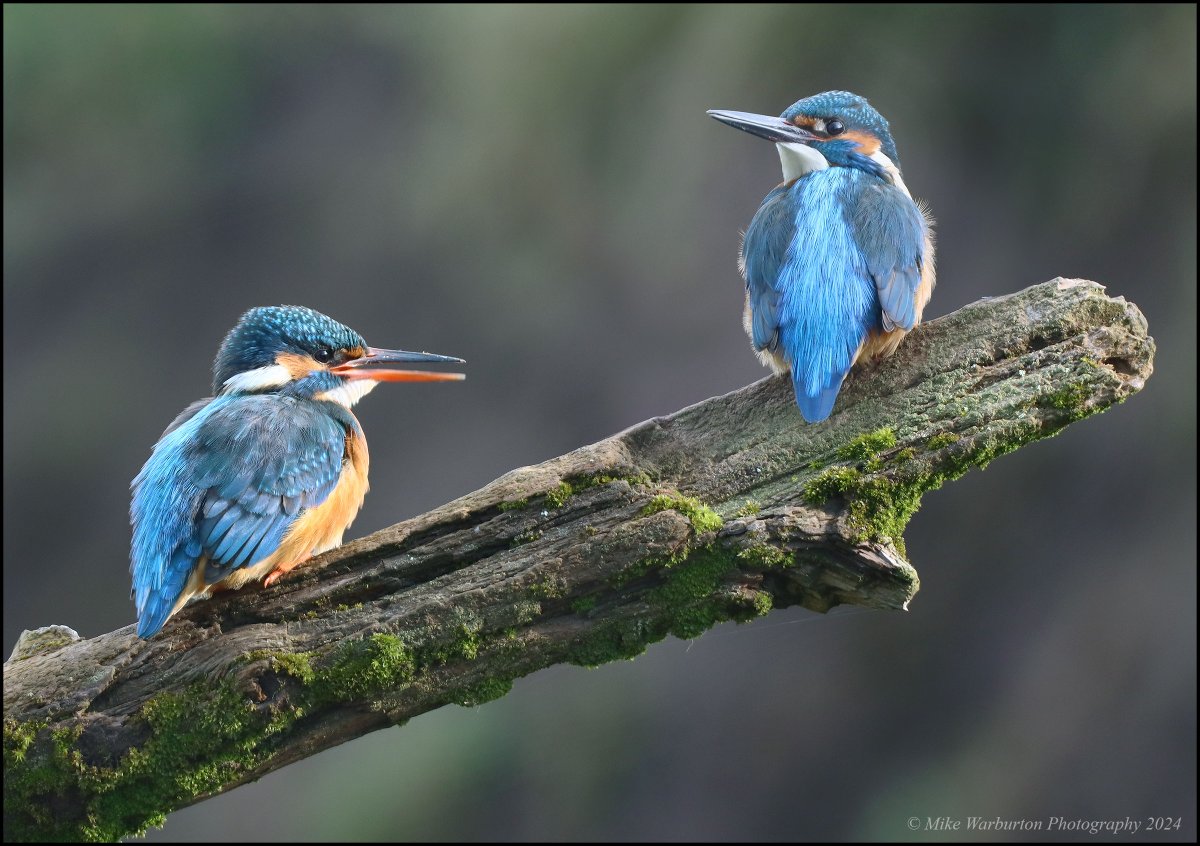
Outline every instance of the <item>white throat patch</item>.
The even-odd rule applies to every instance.
[[[897,167],[888,156],[880,150],[872,154],[870,158],[882,167],[891,179],[892,183],[911,199],[911,195],[904,182]]]
[[[249,393],[281,387],[292,380],[292,376],[289,370],[282,365],[276,364],[258,368],[234,375],[224,382],[224,388],[229,392],[244,392]]]
[[[820,152],[805,144],[794,142],[776,144],[782,167],[784,182],[790,182],[811,172],[829,168],[829,163]]]
[[[359,400],[375,388],[380,382],[368,379],[356,379],[331,390],[315,395],[313,399],[335,402],[342,405],[348,409],[352,408]]]

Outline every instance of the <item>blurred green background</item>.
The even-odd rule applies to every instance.
[[[1194,6],[454,6],[4,6],[4,653],[22,629],[59,622],[90,636],[129,624],[127,486],[162,429],[189,401],[208,394],[210,361],[223,334],[248,306],[300,302],[360,329],[372,344],[459,354],[470,361],[465,385],[384,388],[359,406],[373,452],[372,493],[350,536],[360,536],[477,488],[494,477],[763,377],[740,327],[739,233],[780,174],[773,148],[706,118],[708,107],[777,113],[802,96],[837,87],[862,93],[891,120],[909,186],[938,217],[939,281],[927,317],[1061,275],[1093,278],[1141,306],[1159,345],[1155,376],[1140,396],[928,496],[907,537],[923,586],[909,614],[777,612],[750,626],[722,626],[692,643],[666,640],[635,661],[591,670],[560,666],[518,681],[509,697],[476,709],[450,707],[327,752],[171,818],[150,840],[477,839],[928,839],[906,827],[910,816],[1101,819],[1182,817],[1175,839],[1196,839],[1196,10]]]

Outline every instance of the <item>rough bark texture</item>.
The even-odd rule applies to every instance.
[[[188,607],[149,642],[135,638],[133,625],[86,641],[59,626],[23,640],[4,667],[5,839],[113,839],[163,821],[166,813],[252,780],[315,752],[446,704],[476,704],[504,695],[514,678],[559,662],[593,665],[636,655],[667,634],[693,638],[719,621],[746,620],[795,603],[821,612],[842,603],[903,610],[918,588],[917,574],[903,558],[902,531],[924,492],[998,456],[1125,399],[1151,374],[1154,346],[1138,308],[1089,281],[1056,280],[1004,297],[978,302],[914,330],[894,358],[850,377],[830,421],[806,426],[794,406],[788,380],[774,377],[638,426],[543,464],[514,470],[479,491],[333,551],[268,590],[252,588]]]

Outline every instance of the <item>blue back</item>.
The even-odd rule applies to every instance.
[[[193,406],[165,433],[133,483],[131,569],[141,637],[149,637],[163,626],[202,556],[207,558],[205,581],[211,585],[235,569],[260,561],[278,548],[289,527],[304,509],[320,504],[336,487],[343,465],[346,433],[358,427],[355,418],[339,405],[274,394],[236,394],[218,397],[197,409]]]
[[[790,365],[797,404],[806,420],[816,423],[829,417],[841,385],[870,330],[911,329],[915,321],[914,297],[919,284],[926,222],[915,204],[904,192],[873,172],[852,167],[833,167],[808,174],[769,193],[747,229],[743,250],[751,312],[752,337],[755,348],[778,350]]]

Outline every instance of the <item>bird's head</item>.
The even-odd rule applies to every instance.
[[[335,401],[349,407],[382,381],[456,381],[464,378],[463,374],[394,369],[387,365],[404,362],[433,362],[464,363],[462,359],[434,354],[371,348],[357,332],[325,315],[301,306],[256,307],[246,312],[223,340],[213,366],[215,394],[250,393],[284,393],[295,396]]]
[[[899,173],[898,155],[886,119],[861,96],[845,91],[829,91],[799,100],[777,117],[740,112],[711,110],[707,113],[723,123],[775,142],[783,163],[785,182],[809,172],[831,166],[856,167],[893,181]]]

